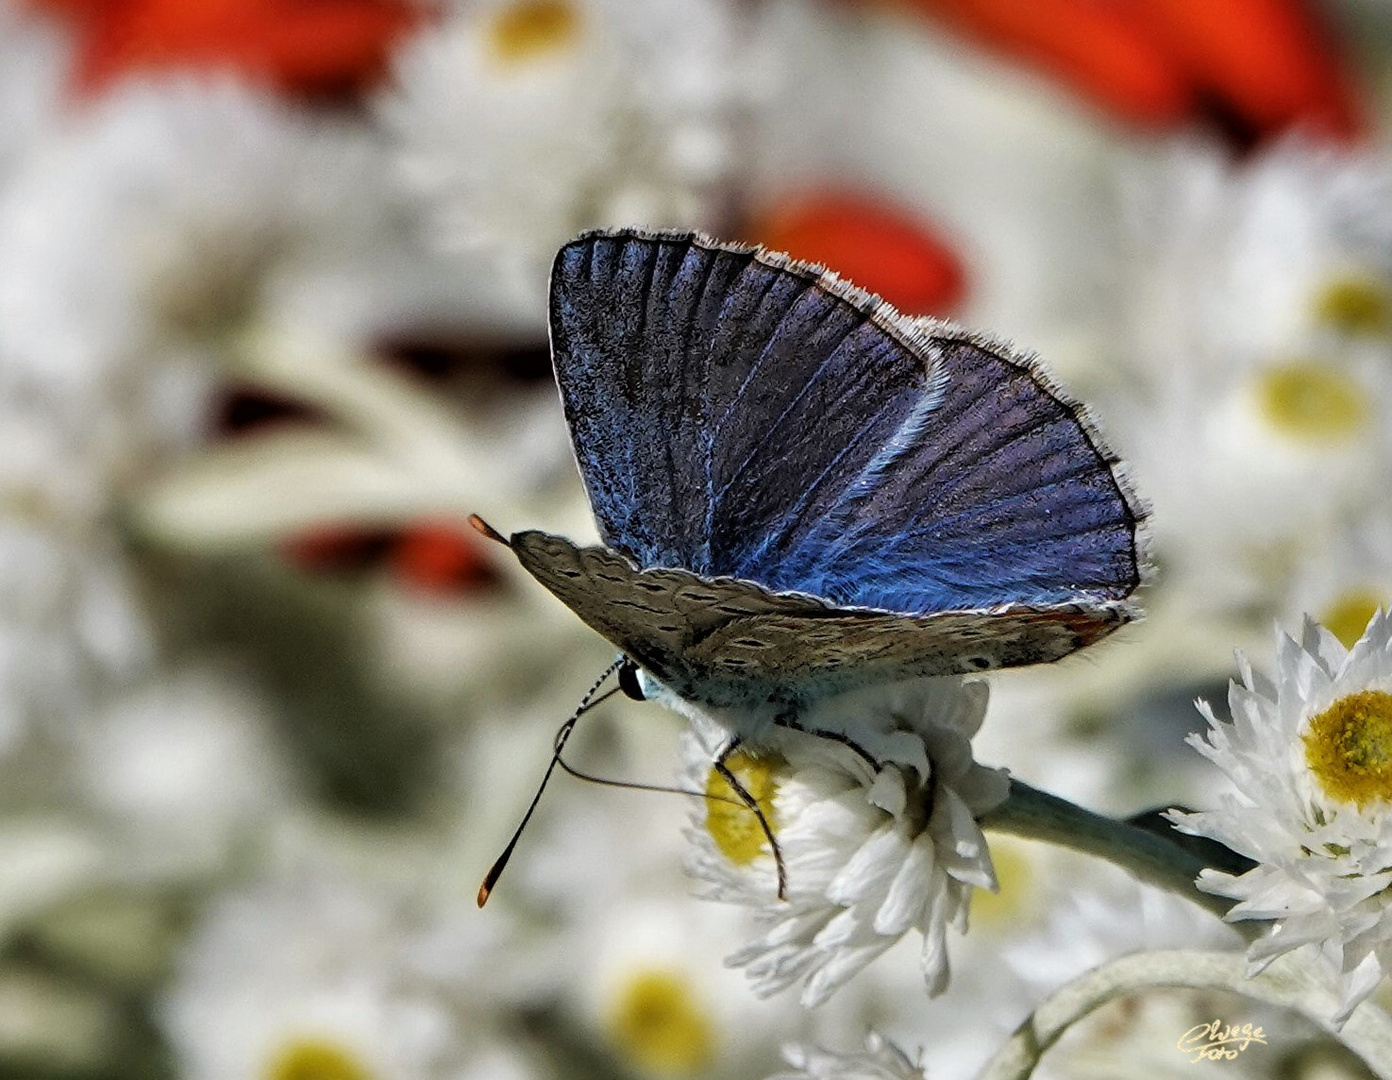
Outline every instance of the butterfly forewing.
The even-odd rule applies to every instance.
[[[557,376],[580,467],[605,541],[645,565],[679,566],[707,574],[732,574],[742,552],[757,545],[772,524],[788,518],[811,478],[822,471],[863,466],[922,398],[927,379],[921,362],[894,346],[871,323],[871,316],[820,288],[818,274],[771,263],[755,249],[715,245],[688,235],[661,238],[600,234],[563,247],[552,276],[552,339]],[[871,394],[875,400],[875,416],[860,412]]]
[[[605,541],[643,567],[680,567],[702,576],[745,578],[773,591],[798,591],[841,605],[913,614],[987,609],[1007,605],[1106,605],[1130,595],[1138,583],[1137,512],[1080,409],[1057,391],[1026,357],[944,324],[904,319],[878,300],[813,267],[753,248],[720,244],[692,234],[590,233],[561,249],[552,277],[552,333],[556,371],[580,467]]]

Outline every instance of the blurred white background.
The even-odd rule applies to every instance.
[[[1107,956],[1144,945],[1200,945],[1219,930],[1100,867],[1007,839],[994,848],[1003,893],[979,896],[948,995],[928,1002],[912,957],[890,954],[814,1013],[786,994],[763,1002],[720,960],[743,940],[743,914],[693,899],[680,869],[693,806],[681,798],[557,783],[486,912],[474,909],[475,888],[530,797],[560,723],[610,657],[610,648],[465,524],[476,511],[498,527],[594,536],[550,376],[545,277],[558,244],[593,225],[685,226],[822,261],[902,308],[990,329],[1036,352],[1093,411],[1152,506],[1156,579],[1143,598],[1149,619],[1077,659],[997,677],[976,757],[1109,814],[1203,801],[1212,776],[1182,737],[1200,726],[1194,696],[1221,701],[1235,646],[1265,658],[1273,630],[1311,612],[1350,642],[1392,594],[1392,8],[1376,0],[900,0],[0,0],[0,1078],[256,1080],[759,1078],[777,1070],[780,1043],[809,1038],[850,1049],[871,1024],[923,1058],[931,1078],[965,1077],[1049,987]],[[1058,1077],[1191,1075],[1173,1042],[1212,1002],[1159,994],[1107,1015],[1048,1061]],[[575,760],[606,776],[670,784],[682,721],[654,706],[616,701],[584,719]],[[1359,1077],[1334,1050],[1278,1016],[1271,1049],[1235,1061],[1223,1076]]]

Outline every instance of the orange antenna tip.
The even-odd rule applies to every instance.
[[[508,539],[501,534],[476,514],[471,514],[468,519],[469,524],[478,532],[489,539],[510,547]]]

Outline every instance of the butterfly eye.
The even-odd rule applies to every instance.
[[[625,695],[636,702],[646,700],[638,675],[639,668],[630,660],[626,658],[618,670],[618,680],[620,688]]]

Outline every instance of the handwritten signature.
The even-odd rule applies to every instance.
[[[1262,1028],[1249,1023],[1241,1026],[1226,1026],[1218,1019],[1210,1023],[1194,1026],[1179,1039],[1177,1046],[1180,1051],[1194,1055],[1189,1061],[1234,1059],[1252,1043],[1266,1044],[1266,1038]]]

